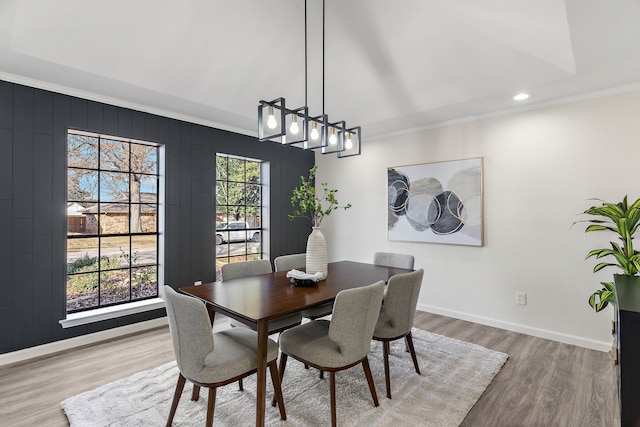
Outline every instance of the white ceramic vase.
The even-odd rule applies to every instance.
[[[310,274],[314,274],[321,271],[326,278],[328,271],[328,262],[325,238],[320,228],[321,227],[313,227],[311,233],[308,238],[306,252],[306,272]]]

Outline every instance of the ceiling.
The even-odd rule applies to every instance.
[[[439,125],[459,120],[640,88],[640,0],[455,0],[326,0],[324,95],[324,109],[331,121],[346,120],[348,127],[362,125],[363,140]],[[0,0],[0,79],[7,80],[196,122],[249,135],[257,135],[257,101],[285,97],[288,108],[305,105],[304,0],[55,0]],[[323,111],[322,34],[322,0],[308,0],[308,50],[307,103],[313,116]],[[518,104],[511,97],[519,91],[530,91],[532,97]]]

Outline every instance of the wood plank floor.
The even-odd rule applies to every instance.
[[[614,367],[608,354],[424,312],[417,312],[415,327],[450,337],[474,343],[509,354],[509,359],[463,422],[462,426],[516,427],[521,426],[591,426],[612,427],[619,426]],[[165,327],[76,349],[42,359],[0,368],[0,426],[68,426],[67,420],[60,407],[60,402],[66,398],[101,385],[162,364],[174,360],[169,328]]]

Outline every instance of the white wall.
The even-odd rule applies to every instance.
[[[335,212],[323,222],[322,228],[327,240],[330,261],[344,260],[371,261],[374,251],[392,251],[415,254],[417,266],[426,270],[419,302],[419,309],[604,351],[611,347],[610,323],[614,313],[611,308],[596,314],[587,304],[588,296],[617,271],[611,268],[597,274],[591,273],[595,261],[583,259],[590,249],[607,245],[612,236],[583,233],[584,227],[571,225],[592,202],[587,199],[596,197],[617,203],[626,193],[634,200],[640,196],[638,165],[640,157],[640,91],[496,117],[368,142],[364,127],[362,156],[342,159],[316,154],[319,181],[339,189],[338,201],[354,205],[350,210]],[[484,247],[388,241],[387,236],[387,167],[469,158],[484,157]],[[527,305],[515,305],[516,292],[527,292]]]

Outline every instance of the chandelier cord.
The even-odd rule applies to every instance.
[[[322,113],[324,117],[325,111],[325,0],[323,0],[322,17]]]
[[[305,0],[304,7],[304,29],[305,27],[304,36],[304,42],[305,46],[304,50],[305,54],[304,56],[305,60],[304,74],[305,84],[305,106],[308,106],[307,87],[307,51],[308,47],[307,36],[307,0]]]

